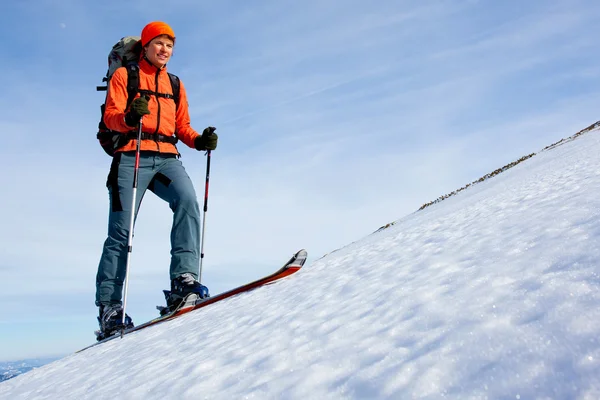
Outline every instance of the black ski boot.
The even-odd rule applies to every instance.
[[[159,307],[162,316],[175,310],[187,305],[193,305],[199,300],[210,297],[210,295],[207,287],[198,282],[191,273],[185,273],[171,281],[171,291],[163,290],[166,299],[167,307]]]
[[[99,314],[98,321],[100,326],[100,330],[96,331],[97,340],[100,341],[105,339],[117,333],[123,329],[133,328],[134,326],[132,319],[125,313],[125,323],[123,326],[123,310],[120,304],[109,305],[108,306],[102,305],[99,308]]]

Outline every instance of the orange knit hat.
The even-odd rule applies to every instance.
[[[156,22],[151,22],[144,27],[141,34],[141,42],[142,46],[146,46],[150,41],[158,36],[163,35],[167,35],[172,38],[173,41],[175,41],[175,36],[174,32],[171,27],[167,24],[159,21],[154,21]]]

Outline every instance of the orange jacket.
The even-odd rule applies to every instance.
[[[186,92],[183,84],[180,80],[180,92],[179,107],[176,107],[174,100],[152,95],[149,101],[150,114],[143,117],[142,124],[142,132],[157,133],[168,136],[172,136],[176,133],[178,138],[189,147],[194,148],[194,140],[200,135],[191,127]],[[109,82],[104,119],[106,126],[113,131],[126,133],[135,130],[124,122],[128,97],[127,88],[127,68],[121,67],[116,70]],[[168,94],[173,94],[169,77],[166,68],[158,69],[143,58],[139,63],[139,89]],[[153,141],[155,140],[143,140],[140,147],[142,151],[152,151],[179,154],[176,146],[170,143]],[[136,151],[136,139],[131,139],[130,142],[116,151]],[[136,97],[140,96],[139,92]]]

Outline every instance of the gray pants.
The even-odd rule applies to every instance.
[[[137,215],[144,193],[148,189],[168,203],[173,213],[173,221],[171,233],[171,251],[170,278],[174,279],[184,273],[192,273],[197,279],[199,270],[199,248],[200,210],[193,185],[180,160],[173,156],[151,152],[142,152],[140,159],[135,216]],[[96,305],[121,304],[126,265],[128,239],[133,191],[133,181],[135,158],[135,153],[123,153],[114,157],[107,181],[110,204],[108,234],[99,264],[96,281]]]

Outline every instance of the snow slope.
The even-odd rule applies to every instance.
[[[409,215],[387,228],[313,262],[291,278],[160,325],[65,358],[0,384],[0,399],[150,399],[193,398],[220,399],[438,399],[600,399],[600,134],[596,129],[571,141],[541,153],[505,172],[426,209]]]

